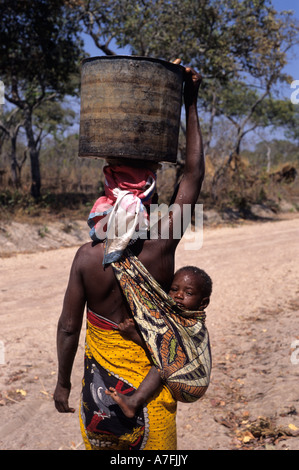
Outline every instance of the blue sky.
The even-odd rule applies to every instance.
[[[289,61],[287,65],[283,71],[291,76],[292,76],[294,80],[299,80],[299,44],[290,51],[289,56]],[[295,18],[299,21],[299,0],[271,0],[274,7],[278,12],[286,10],[293,10]],[[104,54],[95,46],[92,39],[88,36],[84,34],[84,39],[87,52],[92,56],[99,56]],[[290,86],[286,84],[280,90],[282,95],[286,97],[290,97],[293,90],[292,90]],[[129,50],[120,49],[118,53],[121,54],[130,54]]]
[[[299,80],[299,44],[290,51],[289,58],[289,62],[284,71],[290,75],[295,79],[293,80]],[[278,12],[285,10],[293,10],[294,15],[299,22],[299,0],[272,0],[273,5]],[[293,90],[289,89],[286,85],[282,93],[286,96],[290,96]]]

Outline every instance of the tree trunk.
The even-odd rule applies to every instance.
[[[268,144],[267,146],[267,173],[269,173],[271,168],[271,148]]]
[[[20,188],[21,186],[19,166],[17,161],[16,152],[16,142],[17,136],[11,136],[11,168],[13,184],[14,184],[15,188]]]
[[[241,129],[239,129],[237,138],[234,150],[233,151],[234,154],[239,155],[240,153],[241,145],[241,141],[244,135],[241,131]]]
[[[31,109],[27,109],[25,113],[25,127],[28,145],[31,167],[31,195],[36,199],[40,198],[41,181],[39,159],[39,154],[38,143],[34,137],[32,126],[32,113]]]
[[[39,156],[39,152],[35,149],[33,149],[29,148],[30,159],[31,165],[31,195],[35,198],[33,199],[38,199],[40,196],[41,182],[40,173]]]

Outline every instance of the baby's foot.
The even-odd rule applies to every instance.
[[[118,393],[113,387],[109,387],[109,391],[107,388],[105,391],[105,393],[113,398],[115,402],[119,405],[123,412],[128,418],[132,418],[134,417],[136,412],[136,408],[131,402],[132,397],[129,397],[125,395]]]

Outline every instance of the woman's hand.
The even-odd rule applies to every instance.
[[[61,413],[74,413],[75,409],[69,407],[68,399],[70,394],[71,386],[67,387],[62,386],[61,384],[57,383],[57,385],[54,394],[54,400],[56,409]]]
[[[202,76],[191,68],[186,66],[185,71],[185,77],[184,96],[185,106],[189,106],[194,103],[196,103],[198,94],[199,87],[202,80]]]

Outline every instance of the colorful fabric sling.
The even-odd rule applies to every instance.
[[[208,387],[210,378],[211,366],[211,356],[208,331],[205,325],[205,312],[193,312],[180,309],[169,295],[165,293],[161,287],[138,259],[127,249],[123,256],[116,262],[112,263],[113,269],[143,338],[146,343],[153,362],[159,371],[162,377],[175,399],[182,402],[194,402],[202,396],[202,387]]]

